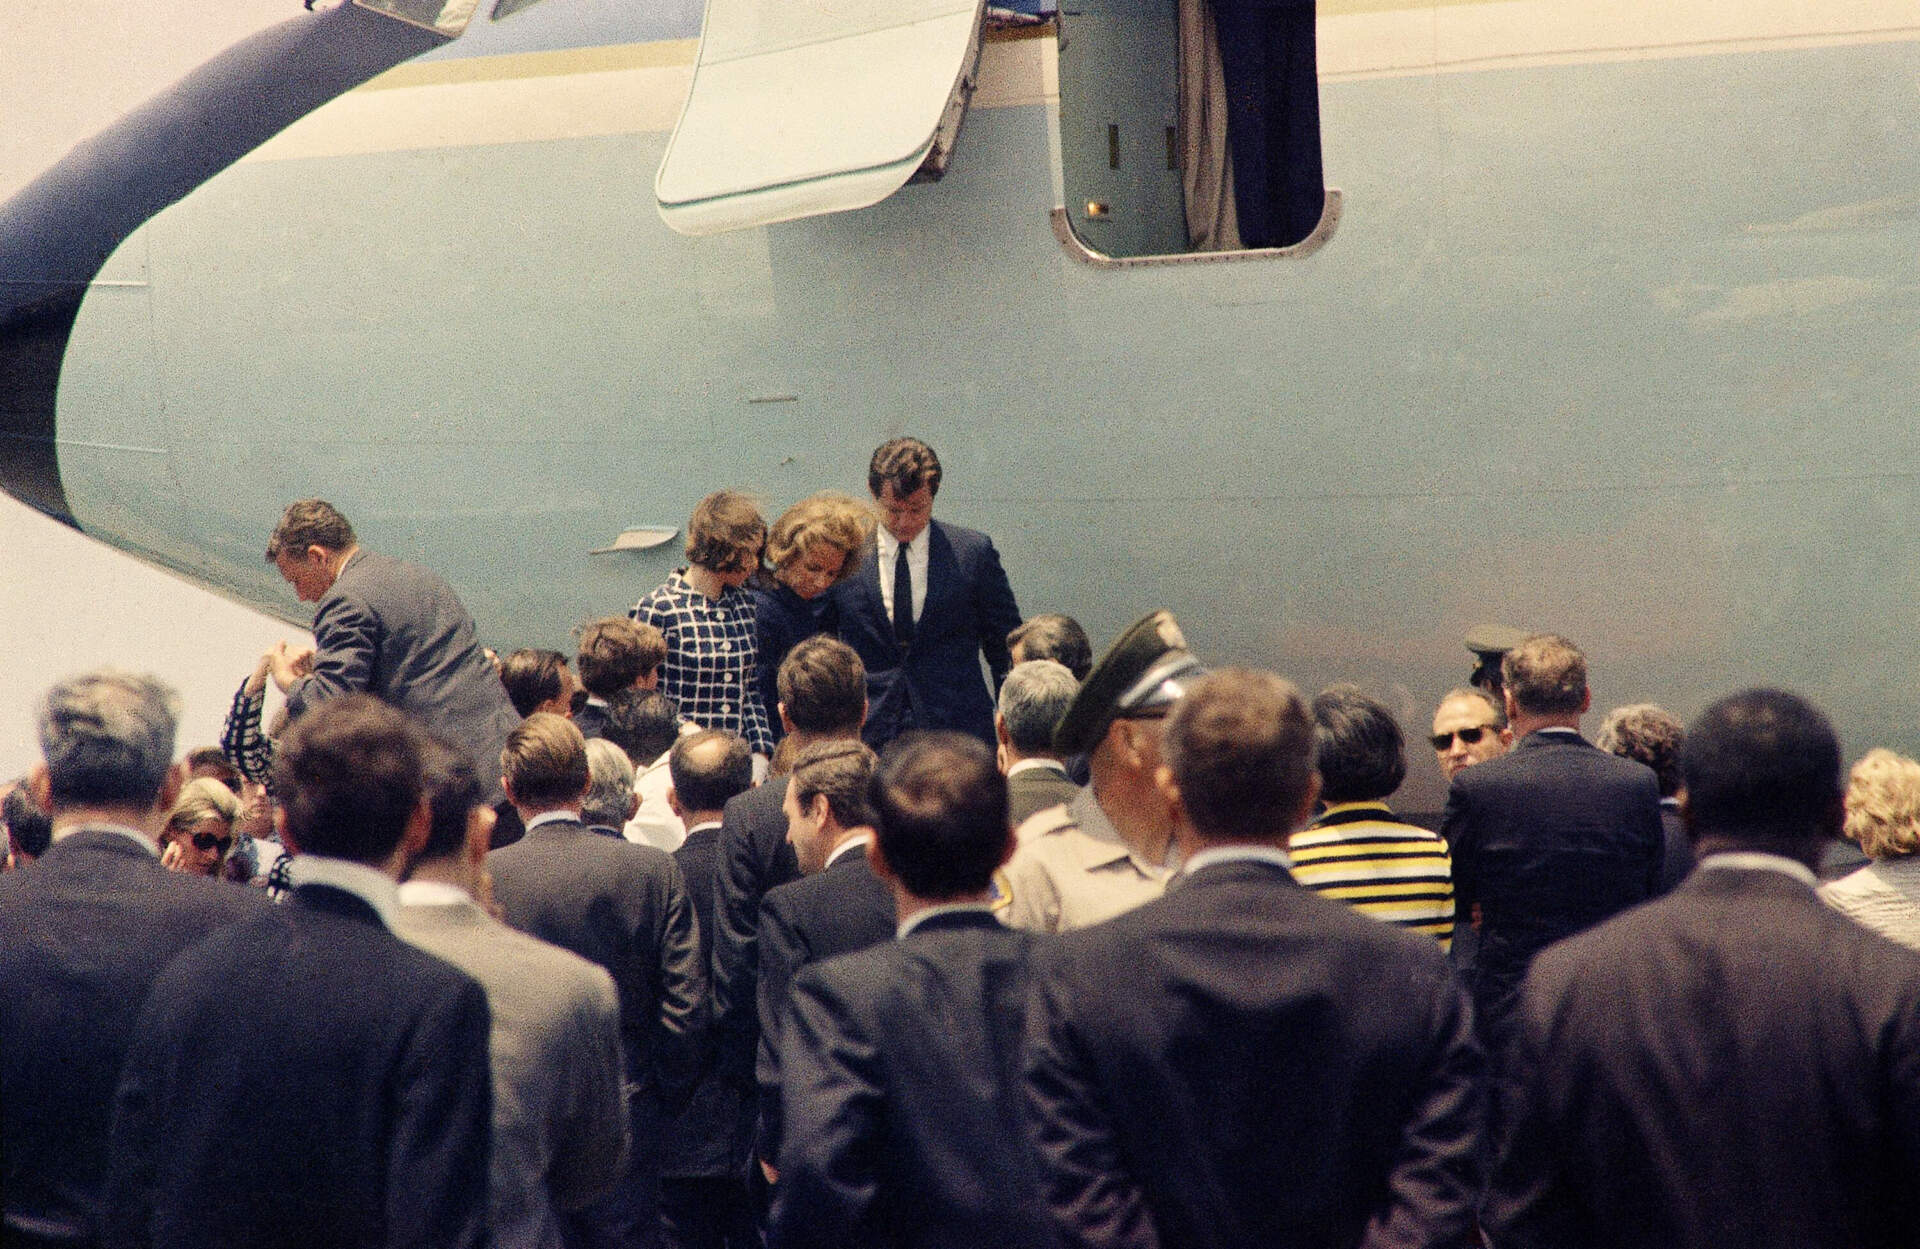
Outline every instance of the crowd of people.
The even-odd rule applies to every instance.
[[[583,623],[574,651],[485,652],[456,593],[429,570],[363,550],[341,513],[317,499],[289,506],[266,552],[314,615],[314,646],[271,649],[237,691],[221,746],[176,755],[177,698],[159,679],[103,670],[54,685],[37,719],[43,763],[5,793],[8,873],[0,877],[0,1140],[6,1244],[43,1246],[1294,1246],[1896,1246],[1920,1238],[1920,762],[1877,748],[1851,769],[1820,710],[1781,690],[1732,693],[1687,725],[1651,703],[1614,709],[1590,743],[1587,658],[1564,636],[1512,634],[1485,646],[1474,681],[1439,698],[1429,742],[1450,787],[1437,819],[1394,812],[1409,753],[1394,711],[1352,684],[1307,695],[1274,673],[1204,664],[1167,611],[1150,612],[1100,654],[1069,616],[1022,617],[990,539],[931,518],[941,466],[924,442],[896,438],[873,453],[867,505],[814,495],[767,526],[752,499],[726,490],[702,499],[687,530],[687,564],[625,614]],[[1835,868],[1842,832],[1868,861]],[[269,682],[286,707],[263,724]]]

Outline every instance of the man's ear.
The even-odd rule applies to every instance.
[[[400,844],[406,862],[411,863],[420,856],[431,834],[431,811],[428,799],[423,795],[410,814]]]
[[[1176,811],[1183,810],[1181,792],[1180,788],[1169,767],[1164,764],[1156,768],[1153,780],[1154,786],[1166,802]]]
[[[288,829],[286,812],[284,807],[276,803],[273,808],[272,819],[276,835],[289,854],[297,855],[303,852],[290,833]]]
[[[28,774],[27,785],[30,793],[41,810],[50,812],[52,808],[51,801],[50,774],[46,765],[42,763],[34,766]]]
[[[1289,826],[1289,834],[1302,828],[1313,819],[1322,789],[1321,778],[1316,770],[1309,777],[1309,781],[1300,806],[1296,811]]]
[[[490,807],[481,805],[473,808],[468,815],[464,849],[468,863],[477,866],[483,862],[490,849],[493,830],[497,822],[497,813]]]
[[[898,877],[887,860],[877,837],[867,846],[867,863],[870,870],[877,878],[890,885],[898,884]]]
[[[502,775],[500,779],[502,790],[509,804],[517,808],[519,804],[511,784],[506,776]]]
[[[1590,710],[1592,701],[1590,689],[1582,693],[1583,695],[1580,709],[1580,713],[1584,714]]]
[[[667,802],[674,815],[684,822],[687,814],[680,801],[676,789],[670,786],[667,792]]]
[[[170,810],[178,798],[180,792],[187,780],[187,765],[182,761],[174,764],[169,768],[156,800],[155,811],[162,814]]]
[[[793,721],[788,713],[787,704],[782,700],[776,702],[777,713],[780,719],[784,733],[790,734],[796,731]]]

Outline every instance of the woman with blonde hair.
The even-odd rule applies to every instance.
[[[226,857],[234,844],[234,825],[241,812],[240,799],[224,784],[207,776],[190,781],[184,786],[169,813],[161,837],[163,865],[172,871],[214,877],[220,876]]]
[[[755,598],[757,638],[756,681],[776,738],[782,735],[775,678],[781,663],[794,646],[808,637],[837,630],[832,597],[827,591],[857,571],[859,551],[872,536],[876,520],[870,508],[846,495],[832,491],[814,494],[793,505],[776,520],[768,536],[767,555],[773,571],[760,577],[750,586]]]
[[[1821,887],[1820,895],[1828,904],[1862,924],[1906,946],[1920,950],[1920,762],[1883,748],[1874,748],[1852,768],[1845,798],[1845,832],[1873,862],[1851,874]]]

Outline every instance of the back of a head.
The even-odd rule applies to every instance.
[[[1314,698],[1312,708],[1315,725],[1315,762],[1322,781],[1322,799],[1329,803],[1382,800],[1394,792],[1405,778],[1406,766],[1403,735],[1389,708],[1352,685],[1334,685]]]
[[[430,831],[421,858],[457,857],[465,851],[468,826],[472,812],[484,802],[485,794],[469,756],[438,736],[423,732],[420,736],[423,785],[430,812]]]
[[[274,791],[284,812],[286,834],[299,852],[375,864],[383,863],[400,843],[423,791],[419,732],[404,713],[369,695],[354,694],[328,701],[296,719],[279,743],[274,762]]]
[[[1053,737],[1055,730],[1078,691],[1079,683],[1070,670],[1056,661],[1042,659],[1023,662],[1014,666],[1002,682],[997,710],[1004,723],[1013,748],[1022,755],[1049,755],[1053,753]]]
[[[1008,634],[1007,642],[1010,650],[1018,648],[1024,661],[1052,660],[1066,666],[1077,681],[1084,681],[1094,664],[1090,639],[1078,622],[1065,614],[1049,613],[1036,616],[1024,622]]]
[[[1588,689],[1586,660],[1582,652],[1566,638],[1551,634],[1536,634],[1527,637],[1508,651],[1502,661],[1502,672],[1505,689],[1521,712],[1533,715],[1554,715],[1577,714],[1583,710]]]
[[[220,747],[197,747],[187,753],[184,759],[188,775],[193,778],[205,777],[236,787],[241,776]]]
[[[931,495],[937,496],[943,475],[939,459],[930,446],[917,438],[903,436],[892,439],[877,448],[870,459],[868,478],[869,489],[875,498],[881,497],[884,486],[891,484],[896,498],[903,498],[927,486]]]
[[[266,562],[273,563],[282,552],[297,559],[312,545],[336,552],[347,550],[356,543],[354,531],[343,515],[324,499],[304,499],[290,504],[270,537],[265,554]]]
[[[690,565],[726,574],[758,567],[764,550],[768,527],[752,497],[738,491],[720,490],[707,495],[696,506],[689,522],[685,553]]]
[[[515,805],[540,811],[569,806],[581,800],[590,780],[584,738],[569,719],[550,713],[537,713],[525,719],[509,736],[501,757],[502,775],[511,789]]]
[[[10,845],[17,854],[37,858],[46,852],[51,842],[51,817],[34,798],[24,777],[8,791],[0,807],[0,821],[6,825]]]
[[[674,743],[669,758],[669,775],[681,808],[689,813],[719,811],[732,799],[752,787],[752,762],[749,745],[739,735],[721,730],[706,730],[682,737]]]
[[[847,644],[825,634],[812,636],[797,644],[782,662],[776,676],[777,694],[796,730],[813,735],[845,735],[859,732],[866,710],[865,667],[857,654]]]
[[[990,887],[994,872],[1006,858],[1011,838],[1006,784],[988,747],[973,737],[951,732],[905,734],[888,747],[872,784],[877,840],[882,856],[907,892],[922,900],[937,901],[981,893]]]
[[[666,649],[664,638],[656,628],[622,617],[608,617],[583,624],[578,631],[579,642],[576,658],[577,676],[588,693],[602,700],[609,700],[665,661]]]
[[[1763,845],[1795,846],[1838,832],[1842,784],[1840,744],[1827,718],[1807,700],[1783,691],[1756,688],[1715,702],[1687,728],[1679,754],[1689,830],[1696,840],[1708,836]]]
[[[631,813],[634,788],[635,769],[624,751],[616,744],[603,738],[594,738],[585,742],[589,782],[582,804],[582,818],[589,825],[617,828],[623,826]]]
[[[804,558],[810,549],[820,546],[841,552],[845,558],[838,581],[850,576],[858,566],[853,556],[873,534],[875,519],[872,508],[844,494],[828,491],[809,496],[792,506],[775,521],[768,534],[767,557],[773,568],[781,569]]]
[[[557,651],[533,648],[522,648],[511,653],[501,663],[499,676],[517,713],[524,718],[540,706],[559,697],[565,688],[566,657]]]
[[[790,794],[802,809],[810,809],[816,798],[824,796],[835,821],[844,829],[873,826],[876,818],[872,806],[871,784],[878,762],[874,752],[858,739],[833,739],[810,744],[797,753],[789,779]]]
[[[1642,763],[1655,771],[1662,797],[1672,797],[1679,789],[1679,753],[1684,735],[1684,727],[1679,719],[1656,704],[1644,703],[1618,707],[1608,713],[1595,735],[1594,744],[1610,753]]]
[[[153,677],[105,670],[64,680],[51,688],[40,705],[37,728],[40,746],[49,774],[51,804],[55,812],[72,807],[98,806],[149,809],[157,803],[171,765],[180,703],[176,691]]]
[[[627,689],[610,699],[600,736],[621,749],[636,768],[649,767],[673,745],[679,733],[678,709],[669,697],[655,690]]]
[[[1883,747],[1869,750],[1850,770],[1845,800],[1845,834],[1871,859],[1900,859],[1920,854],[1920,762]]]
[[[1204,841],[1283,841],[1304,818],[1315,780],[1315,725],[1307,704],[1295,687],[1273,673],[1228,668],[1203,676],[1177,703],[1167,721],[1163,750],[1179,789],[1189,825]]]

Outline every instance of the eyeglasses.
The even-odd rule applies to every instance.
[[[1492,730],[1493,726],[1474,726],[1449,732],[1433,734],[1429,740],[1436,751],[1449,750],[1456,735],[1462,743],[1470,746],[1479,743],[1483,736]]]
[[[222,837],[208,832],[193,833],[191,840],[196,849],[204,853],[218,849],[223,856],[228,850],[233,840],[231,836]]]

